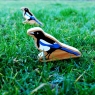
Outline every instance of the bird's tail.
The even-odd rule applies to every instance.
[[[36,19],[35,20],[38,24],[42,26],[42,23]]]
[[[77,56],[80,56],[81,55],[80,52],[76,51],[63,47],[62,46],[61,50],[65,51],[71,54],[73,54]]]
[[[37,18],[33,16],[29,17],[33,20],[35,20],[38,24],[42,26],[42,23],[36,19]]]

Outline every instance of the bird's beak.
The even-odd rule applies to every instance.
[[[22,8],[20,9],[24,11],[24,7],[20,7]]]
[[[34,32],[27,31],[27,34],[30,35],[34,35]]]
[[[31,32],[28,34],[33,35],[34,35],[34,32]]]

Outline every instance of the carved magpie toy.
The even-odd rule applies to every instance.
[[[34,23],[41,25],[42,27],[42,23],[33,15],[34,14],[30,12],[28,8],[22,7],[21,9],[23,12],[23,16],[26,20],[22,23],[36,24]]]
[[[42,31],[42,28],[38,27],[33,27],[35,28],[31,28],[27,30],[27,34],[33,37],[35,41],[35,46],[36,44],[37,49],[41,51],[42,52],[38,54],[38,57],[40,61],[44,62],[43,58],[44,59],[45,57],[45,61],[50,61],[59,60],[71,58],[80,57],[81,55],[80,51],[77,49],[68,45],[64,44],[60,42],[55,38],[49,34],[45,33],[43,29]]]

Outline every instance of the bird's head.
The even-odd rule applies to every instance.
[[[21,7],[21,11],[22,10],[26,12],[29,12],[29,9],[25,7]]]
[[[39,39],[44,37],[45,35],[44,36],[44,31],[39,27],[33,27],[35,28],[31,28],[27,30],[27,34],[30,36],[35,37],[33,38],[38,38]]]

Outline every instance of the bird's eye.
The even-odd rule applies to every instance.
[[[39,34],[38,31],[37,34]]]

